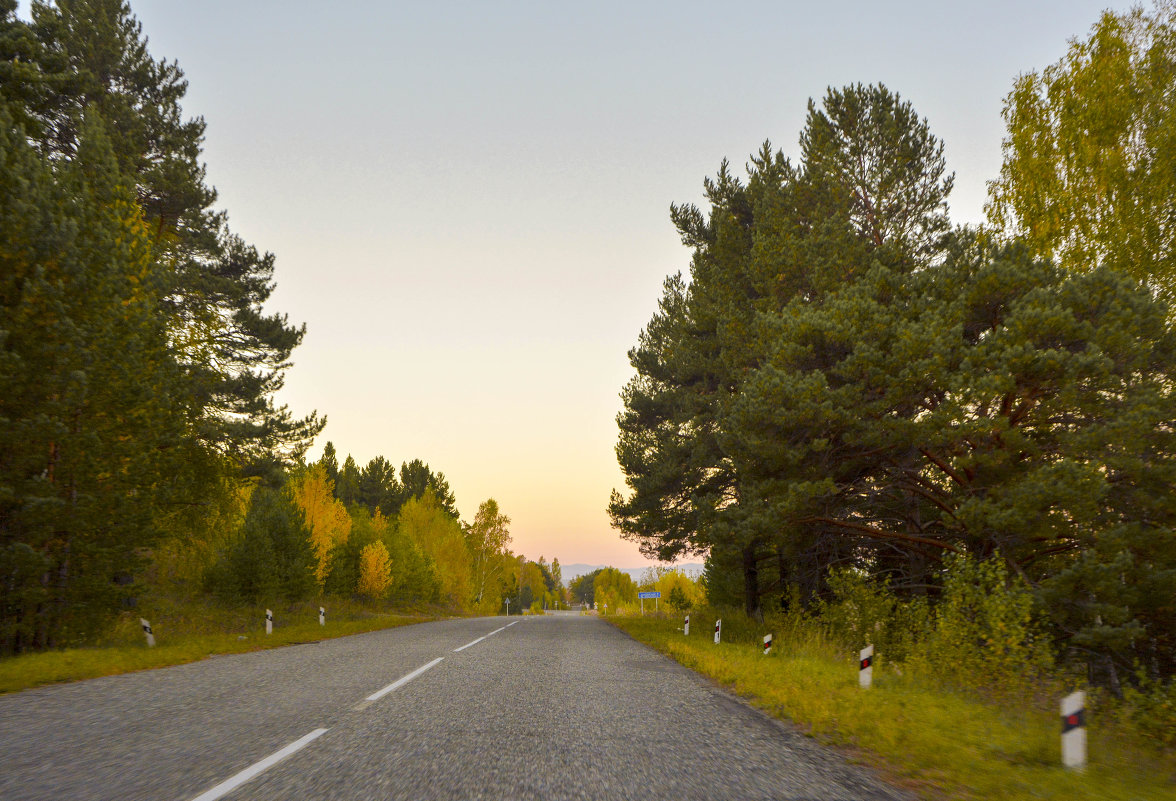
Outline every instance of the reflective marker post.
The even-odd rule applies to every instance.
[[[719,644],[721,637],[721,619],[716,620],[714,632],[714,644]]]
[[[689,636],[690,616],[686,614],[684,625],[684,636]]]
[[[874,653],[874,649],[873,645],[869,645],[860,651],[859,660],[860,660],[859,683],[862,688],[870,688],[872,681],[872,666]]]
[[[1061,703],[1062,729],[1062,763],[1068,768],[1082,770],[1086,764],[1086,741],[1085,704],[1084,692],[1078,691],[1064,698]]]
[[[273,617],[273,613],[270,609],[266,609],[266,634],[268,635],[272,634]]]
[[[321,626],[325,626],[325,608],[320,606],[319,611],[319,622]]]
[[[143,631],[145,633],[146,641],[148,647],[155,647],[155,641],[150,623],[146,620],[141,618],[140,620]]]
[[[772,646],[773,636],[772,634],[766,634],[763,640],[763,656],[770,656]]]

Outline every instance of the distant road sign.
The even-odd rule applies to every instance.
[[[646,592],[639,592],[639,599],[653,599],[660,598],[661,594],[659,591],[648,591]]]

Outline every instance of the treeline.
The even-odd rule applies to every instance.
[[[419,460],[403,463],[398,474],[384,457],[373,458],[361,471],[349,455],[340,469],[333,444],[327,442],[321,461],[291,468],[280,485],[244,486],[239,519],[226,521],[212,542],[182,544],[156,562],[178,565],[167,572],[192,588],[233,604],[307,600],[326,597],[358,597],[399,606],[434,604],[456,611],[496,612],[509,610],[518,613],[536,603],[554,605],[561,589],[558,563],[533,562],[510,551],[509,517],[501,512],[494,498],[482,502],[472,522],[461,522],[446,477]]]
[[[273,400],[306,329],[264,309],[274,288],[274,258],[234,235],[201,163],[204,121],[182,115],[187,82],[177,64],[152,58],[140,26],[124,0],[66,0],[32,3],[30,21],[19,19],[15,0],[0,0],[0,655],[91,642],[152,593],[242,603],[358,595],[382,604],[426,603],[494,612],[511,596],[516,610],[559,591],[558,565],[535,564],[509,551],[508,519],[490,499],[470,524],[462,524],[445,477],[416,460],[395,469],[380,457],[361,470],[350,457],[339,467],[329,444],[320,463],[306,466],[303,456],[326,422],[314,413],[300,418]]]
[[[273,288],[274,259],[234,235],[199,162],[205,122],[181,114],[186,83],[177,64],[152,59],[138,23],[120,0],[77,0],[31,4],[31,22],[17,18],[15,0],[0,0],[0,654],[87,640],[139,592],[136,585],[153,549],[166,540],[198,534],[231,505],[240,479],[271,475],[296,462],[325,422],[314,414],[299,418],[272,400],[305,329],[263,309]]]
[[[688,553],[707,553],[706,587],[712,603],[740,603],[751,616],[786,604],[810,609],[831,597],[830,571],[847,569],[884,581],[899,598],[940,597],[947,565],[957,555],[1004,562],[1010,580],[1028,585],[1061,650],[1112,686],[1139,669],[1156,678],[1176,673],[1176,525],[1172,310],[1166,301],[1174,251],[1162,233],[1176,201],[1169,145],[1176,83],[1176,25],[1170,8],[1103,16],[1092,34],[1045,74],[1025,76],[1008,99],[1004,170],[993,186],[992,226],[982,230],[952,229],[946,208],[952,183],[940,143],[910,104],[882,85],[830,89],[819,104],[811,101],[796,163],[764,144],[739,180],[725,162],[705,186],[709,209],[675,205],[671,217],[693,255],[689,278],[669,277],[657,312],[628,356],[637,374],[624,389],[617,454],[630,492],[613,494],[609,509],[615,526],[647,554],[667,561]]]
[[[568,593],[573,601],[595,608],[600,614],[634,613],[642,608],[638,593],[644,591],[656,591],[662,593],[657,603],[648,602],[650,611],[656,609],[683,612],[706,605],[706,592],[699,577],[692,577],[680,570],[664,567],[657,567],[646,570],[639,581],[635,582],[629,574],[612,567],[604,567],[578,577],[569,584]]]

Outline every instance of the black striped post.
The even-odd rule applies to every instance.
[[[763,639],[763,656],[770,656],[772,645],[773,639],[773,635],[769,633]]]
[[[859,683],[861,688],[867,688],[871,687],[872,681],[872,672],[874,653],[874,648],[872,643],[860,651],[859,658]]]
[[[1086,763],[1086,729],[1084,692],[1078,691],[1064,698],[1061,703],[1062,735],[1062,753],[1063,763],[1067,768],[1078,769],[1084,768]]]
[[[146,638],[147,647],[155,647],[155,641],[150,623],[146,620],[141,618],[140,620],[142,628]]]
[[[715,624],[714,633],[714,644],[719,644],[721,637],[721,619],[717,619]]]
[[[268,635],[272,634],[273,618],[273,614],[271,610],[267,608],[265,617],[266,621],[266,634]]]
[[[689,636],[690,616],[686,614],[684,625],[684,636]]]
[[[319,622],[321,626],[325,626],[325,617],[326,615],[325,608],[320,606],[319,611]]]

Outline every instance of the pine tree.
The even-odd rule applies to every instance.
[[[351,455],[347,455],[335,486],[336,497],[349,508],[353,505],[360,502],[360,472],[356,462]]]
[[[85,640],[134,592],[132,583],[144,550],[160,536],[157,522],[172,505],[191,502],[209,489],[208,461],[189,435],[194,409],[181,372],[168,352],[168,334],[157,311],[167,278],[158,268],[140,209],[113,156],[103,119],[92,115],[79,126],[77,152],[68,163],[52,163],[35,152],[0,100],[1,214],[5,239],[0,274],[0,416],[0,546],[4,572],[3,647],[10,652]]]
[[[322,457],[319,462],[326,472],[327,477],[333,486],[337,483],[339,476],[339,469],[336,450],[332,442],[328,441],[325,445]]]
[[[207,584],[213,593],[229,601],[256,603],[274,602],[278,599],[294,601],[310,598],[317,592],[316,561],[310,538],[301,513],[288,493],[262,486],[255,491],[250,508],[238,537],[221,561],[208,573]]]
[[[384,457],[379,456],[372,459],[359,474],[357,489],[357,501],[374,513],[378,508],[385,516],[392,516],[398,510],[402,494],[396,478],[396,469]]]
[[[678,276],[666,280],[659,310],[629,355],[637,374],[624,391],[617,454],[631,494],[613,493],[609,509],[615,526],[651,556],[669,560],[691,552],[708,552],[714,565],[742,571],[742,602],[749,614],[758,614],[763,593],[780,590],[797,552],[826,547],[832,540],[809,531],[779,531],[770,514],[772,499],[758,494],[765,481],[754,462],[734,460],[727,418],[740,397],[742,382],[763,362],[774,333],[764,323],[792,303],[819,304],[827,294],[862,277],[877,260],[910,271],[933,260],[935,245],[947,226],[945,200],[953,179],[945,177],[941,146],[908,104],[882,86],[855,86],[827,92],[821,110],[812,102],[802,141],[802,163],[793,165],[767,143],[752,159],[746,184],[735,177],[724,160],[715,179],[704,182],[710,208],[706,214],[693,206],[673,207],[672,216],[684,243],[693,250],[689,285]],[[823,353],[816,352],[809,369],[819,370]]]
[[[38,61],[33,78],[21,70],[23,96],[36,100],[23,108],[43,153],[57,161],[76,158],[84,118],[98,114],[119,135],[111,142],[120,171],[132,180],[155,260],[169,271],[169,283],[163,295],[175,358],[192,383],[187,394],[202,401],[194,432],[208,446],[239,463],[296,460],[325,423],[313,415],[296,420],[285,407],[275,407],[272,397],[282,386],[291,353],[303,337],[306,328],[291,326],[283,315],[262,311],[273,290],[274,258],[245,243],[228,229],[226,214],[210,210],[217,194],[206,184],[200,157],[205,125],[201,118],[183,119],[180,104],[188,86],[177,64],[152,59],[140,26],[125,0],[62,0],[54,5],[33,2],[31,29],[40,46],[30,54]],[[6,68],[14,73],[16,52]]]
[[[402,504],[413,498],[421,498],[431,492],[435,500],[446,513],[455,520],[459,519],[455,497],[450,488],[444,474],[440,472],[434,473],[427,464],[417,458],[400,466],[400,488],[397,508]]]

